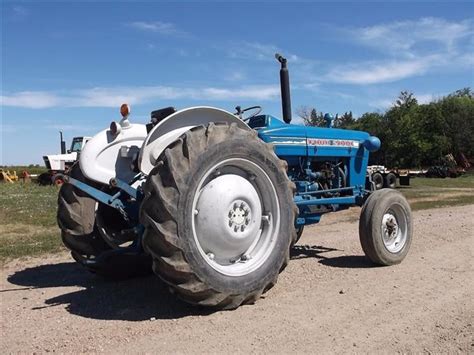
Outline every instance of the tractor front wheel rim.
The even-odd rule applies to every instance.
[[[393,205],[382,217],[382,237],[385,248],[391,253],[397,253],[401,251],[405,245],[407,240],[407,219],[405,214],[401,206],[397,205]]]

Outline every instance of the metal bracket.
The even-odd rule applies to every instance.
[[[356,197],[354,196],[343,196],[345,197],[340,197],[322,198],[318,199],[314,198],[308,199],[295,199],[295,202],[297,206],[321,205],[343,204],[348,205],[354,205]]]
[[[65,176],[65,182],[70,184],[74,186],[87,194],[98,201],[105,204],[117,209],[122,213],[125,207],[120,199],[117,198],[116,195],[112,196],[87,184],[68,176]]]
[[[136,200],[137,198],[137,189],[135,189],[125,182],[117,178],[111,178],[109,182],[110,186],[113,187],[117,188],[123,191],[129,195],[131,197]]]

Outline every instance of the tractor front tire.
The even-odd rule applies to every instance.
[[[400,263],[406,256],[410,248],[413,233],[412,216],[410,205],[402,194],[392,189],[383,189],[371,193],[371,194],[363,206],[359,222],[359,235],[362,248],[366,256],[373,262],[377,264],[386,266]]]
[[[243,304],[253,303],[276,283],[279,274],[288,263],[290,245],[296,238],[295,221],[297,208],[293,201],[295,186],[289,180],[286,173],[287,165],[276,156],[272,147],[259,139],[255,131],[241,129],[235,124],[210,124],[206,127],[198,126],[188,131],[164,151],[149,175],[144,187],[145,196],[140,213],[141,222],[145,227],[143,246],[153,257],[153,268],[156,274],[170,286],[171,291],[188,303],[220,309],[233,309]]]

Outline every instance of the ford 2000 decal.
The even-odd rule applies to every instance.
[[[307,140],[307,144],[311,146],[338,147],[354,148],[358,148],[359,146],[359,142],[354,140],[329,139],[308,138]]]

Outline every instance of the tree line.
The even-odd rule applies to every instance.
[[[368,112],[356,119],[350,111],[336,116],[333,122],[334,127],[366,131],[380,138],[382,144],[381,149],[371,155],[370,164],[384,165],[390,167],[406,168],[423,167],[441,164],[447,154],[459,155],[461,153],[470,158],[474,157],[474,94],[470,88],[464,88],[430,103],[420,105],[412,92],[402,91],[394,104],[383,113],[377,112]],[[316,108],[303,107],[297,110],[297,114],[303,119],[305,125],[325,127],[327,123],[322,112],[318,112]]]

